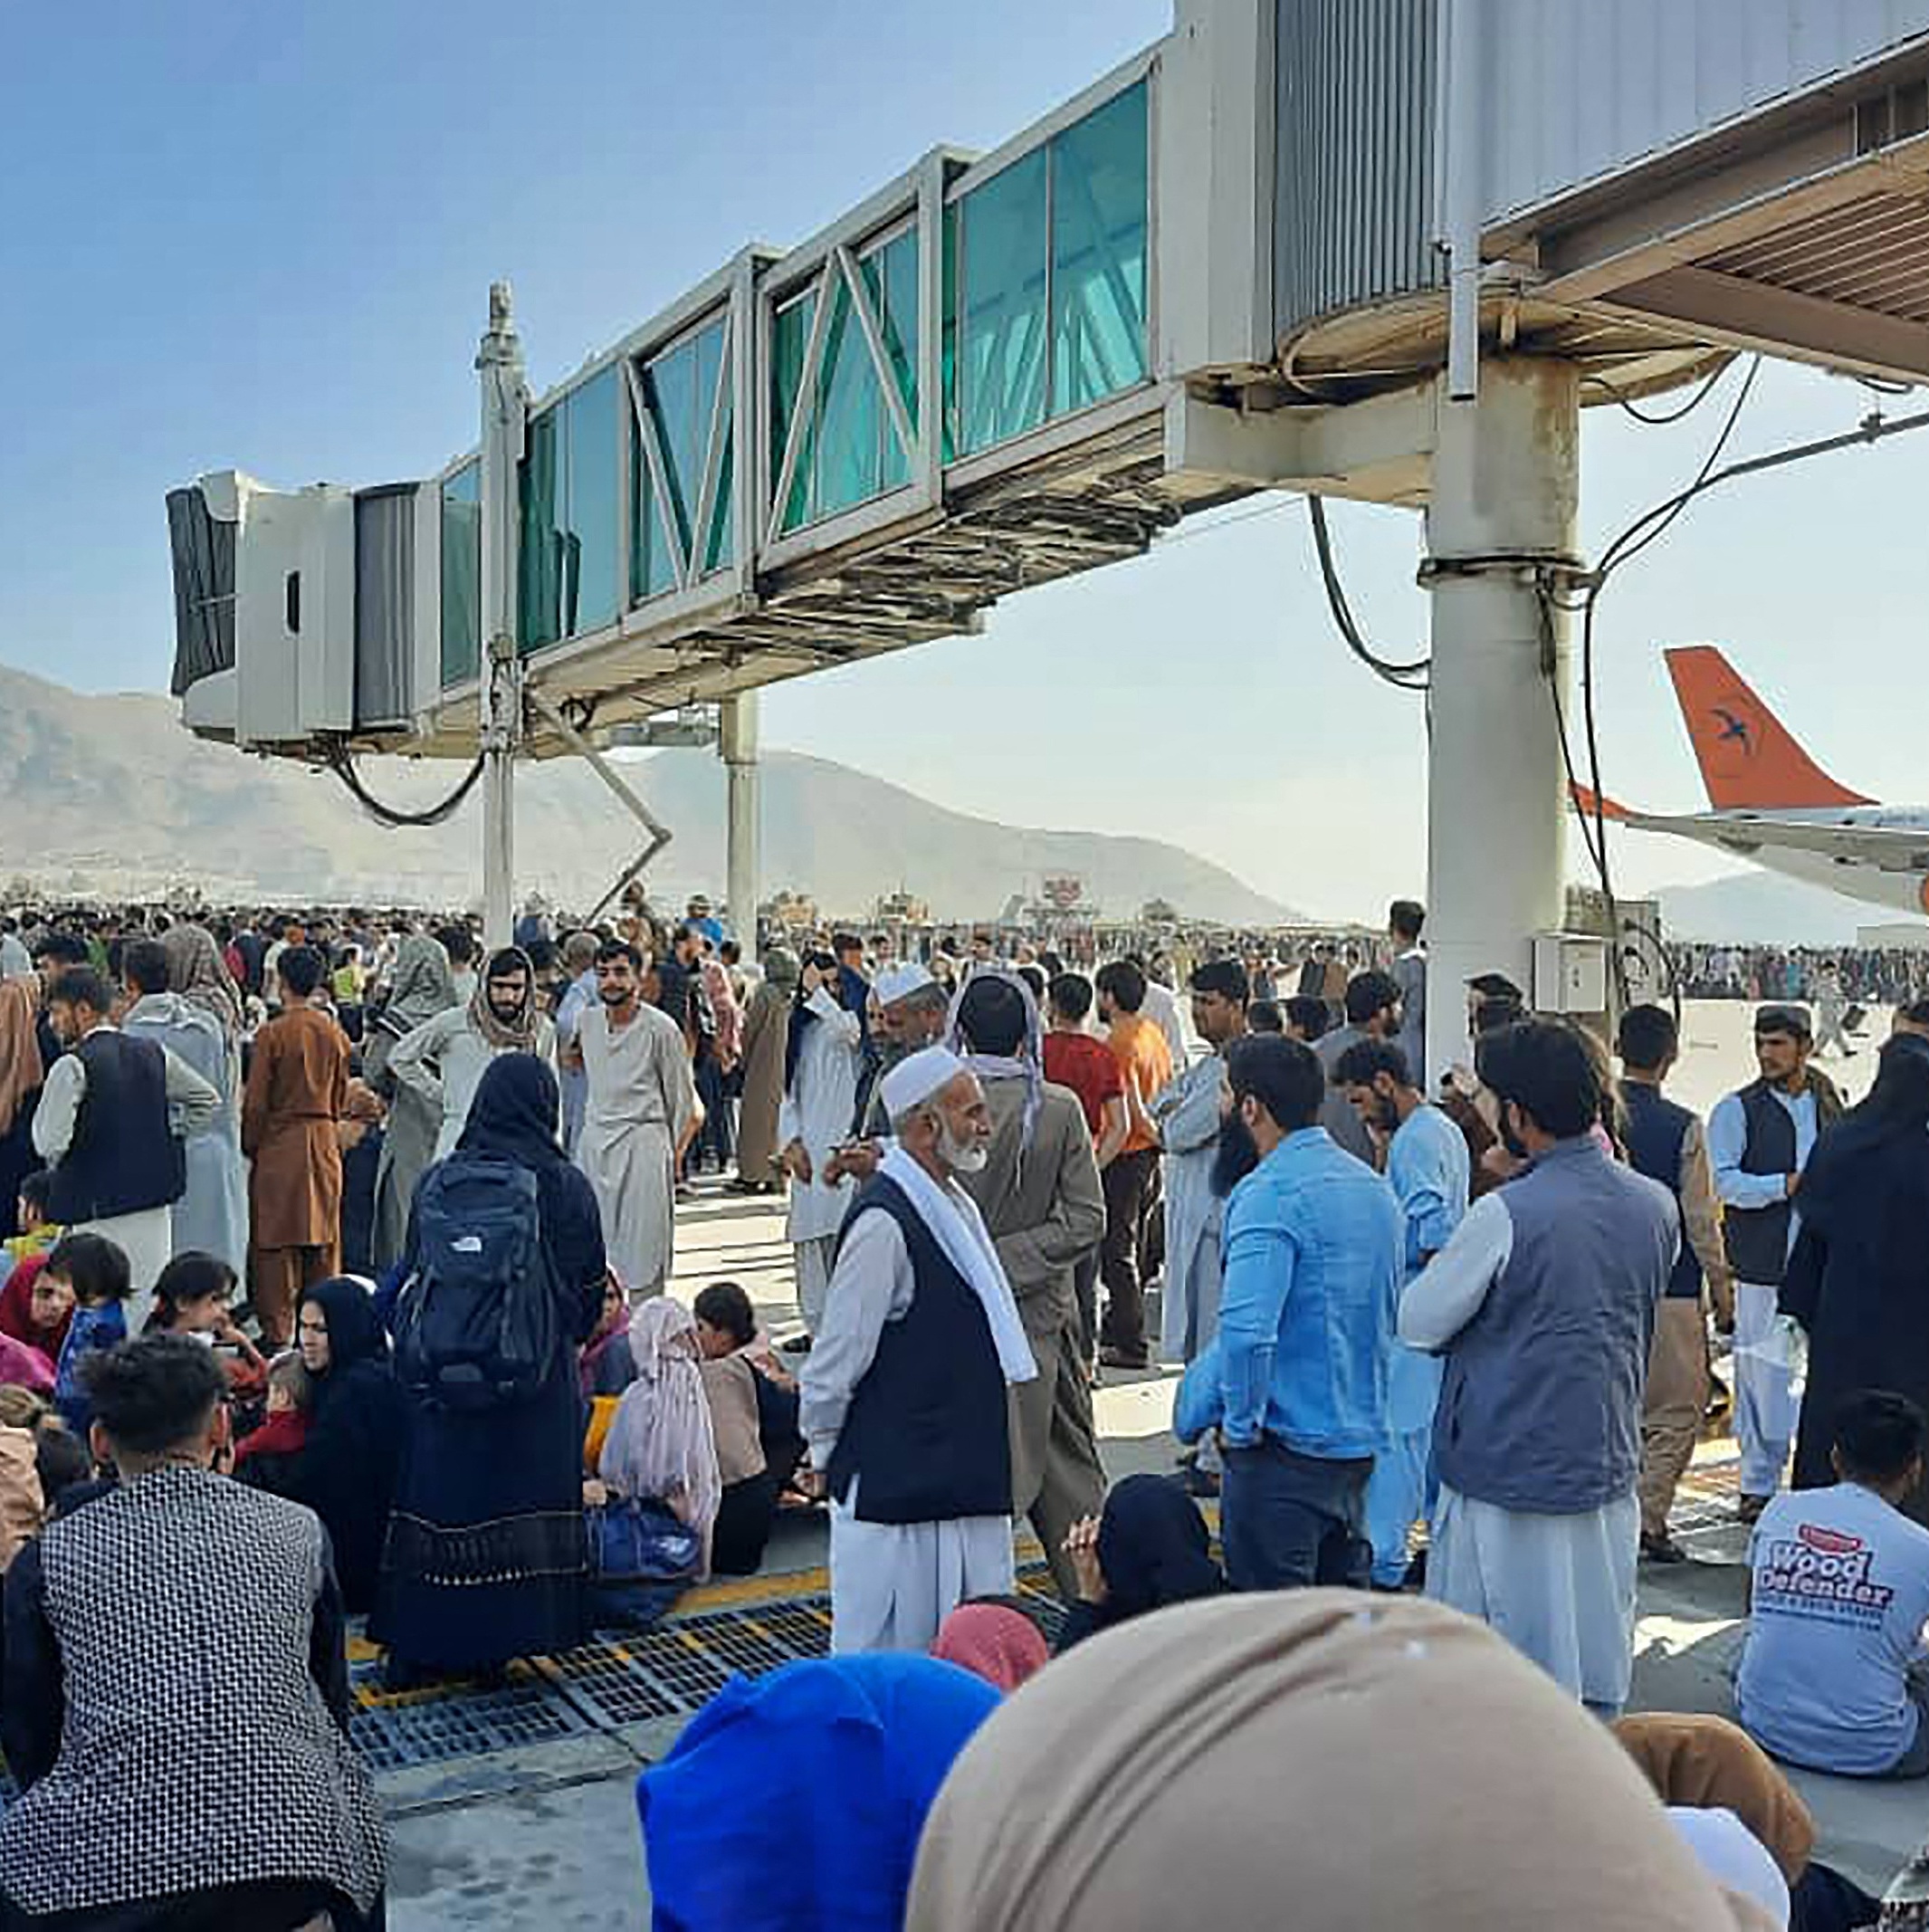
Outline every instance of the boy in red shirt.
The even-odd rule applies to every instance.
[[[1091,982],[1082,974],[1065,971],[1049,982],[1046,999],[1047,1030],[1043,1044],[1044,1077],[1074,1092],[1081,1102],[1102,1175],[1125,1143],[1129,1124],[1122,1076],[1117,1058],[1107,1043],[1085,1030],[1094,995]],[[1095,1248],[1075,1264],[1074,1281],[1080,1312],[1082,1353],[1089,1368],[1097,1338],[1096,1287],[1101,1251]]]

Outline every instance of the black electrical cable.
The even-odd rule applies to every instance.
[[[455,789],[437,804],[417,811],[404,811],[386,804],[368,791],[355,767],[353,758],[340,746],[332,746],[327,755],[328,767],[377,822],[389,828],[429,827],[446,822],[461,806],[482,776],[486,760],[480,753]]]
[[[1685,420],[1713,393],[1731,364],[1725,358],[1722,364],[1699,384],[1685,404],[1667,411],[1647,411],[1624,395],[1617,385],[1603,378],[1590,373],[1582,377],[1583,383],[1607,393],[1620,409],[1637,421],[1649,426],[1665,426]]]
[[[1431,665],[1431,657],[1407,662],[1389,660],[1372,651],[1360,633],[1338,577],[1323,498],[1311,493],[1306,498],[1323,584],[1332,617],[1350,650],[1381,680],[1406,690],[1426,690]]]

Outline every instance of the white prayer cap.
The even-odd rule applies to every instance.
[[[968,1070],[964,1060],[943,1047],[930,1047],[909,1055],[885,1073],[880,1085],[887,1116],[895,1123]]]
[[[889,1007],[936,983],[933,975],[922,963],[905,962],[891,966],[879,974],[874,983],[874,991],[880,1007]]]

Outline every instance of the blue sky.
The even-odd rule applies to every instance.
[[[78,2],[0,10],[0,362],[12,378],[0,444],[0,660],[88,689],[165,688],[173,639],[162,493],[200,470],[238,464],[280,484],[419,476],[473,440],[473,355],[492,277],[511,276],[533,381],[543,387],[729,258],[747,239],[800,239],[941,140],[990,147],[1166,29],[1167,0],[981,0],[969,11],[874,0],[753,0],[396,6],[389,0]],[[1147,560],[1027,596],[992,614],[987,633],[781,688],[766,701],[768,739],[874,770],[947,804],[1015,821],[1160,833],[1230,865],[1266,891],[1322,911],[1367,913],[1422,882],[1425,741],[1416,700],[1380,688],[1346,657],[1327,626],[1299,504],[1193,525]],[[1609,789],[1647,806],[1689,808],[1701,796],[1657,655],[1666,642],[1722,640],[1823,760],[1860,789],[1899,801],[1922,793],[1919,724],[1892,724],[1892,690],[1920,691],[1925,615],[1918,536],[1929,437],[1753,481],[1700,506],[1614,585],[1600,622],[1604,756]],[[1668,431],[1590,411],[1584,445],[1584,531],[1590,550],[1692,473],[1714,426],[1713,408]],[[1375,635],[1402,650],[1424,636],[1415,517],[1345,508],[1336,526],[1351,596]],[[1872,400],[1856,386],[1806,370],[1766,370],[1734,444],[1739,452],[1850,426]],[[1709,875],[1716,863],[1662,843],[1628,840],[1621,868],[1635,887]]]

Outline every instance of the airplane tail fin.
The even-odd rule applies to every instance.
[[[1876,802],[1840,785],[1819,768],[1716,647],[1698,646],[1669,649],[1665,655],[1711,806],[1717,809],[1828,808]]]
[[[1584,819],[1592,820],[1597,812],[1609,822],[1628,823],[1633,816],[1626,807],[1606,794],[1598,795],[1588,788],[1576,783],[1571,787],[1571,803],[1575,812]]]

